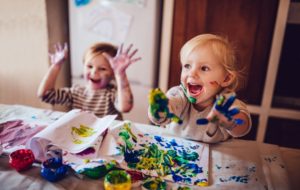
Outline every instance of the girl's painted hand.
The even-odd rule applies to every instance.
[[[108,59],[111,66],[113,70],[116,75],[124,75],[126,70],[128,67],[130,65],[135,62],[139,61],[141,58],[142,57],[134,58],[134,57],[138,50],[136,49],[132,51],[131,50],[131,49],[133,46],[131,43],[128,48],[124,51],[123,49],[123,45],[122,43],[115,57],[111,57],[109,54],[105,53],[102,54]]]
[[[197,124],[206,124],[209,122],[216,123],[220,126],[225,128],[229,130],[233,129],[234,127],[238,125],[242,125],[244,121],[240,119],[236,119],[232,117],[239,113],[239,109],[235,108],[231,109],[229,109],[235,100],[236,96],[234,95],[231,96],[226,100],[224,96],[220,95],[221,96],[218,96],[213,108],[207,118],[203,119],[199,119],[197,120]]]
[[[169,118],[174,122],[178,123],[182,123],[181,119],[177,116],[175,114],[171,113],[168,107],[168,101],[169,101],[165,94],[158,88],[157,88],[150,91],[149,98],[150,112],[153,117],[157,120],[159,120],[162,118]]]
[[[68,47],[67,42],[66,44],[65,42],[63,47],[60,43],[58,43],[54,45],[55,52],[53,54],[49,53],[50,60],[53,65],[59,65],[63,64],[66,59],[68,55]]]
[[[238,108],[229,109],[234,102],[236,97],[235,95],[230,96],[226,101],[225,96],[219,95],[214,105],[213,114],[211,114],[215,116],[209,118],[210,120],[214,120],[217,119],[219,123],[219,126],[223,127],[229,130],[233,129],[236,125],[240,125],[243,124],[243,120],[239,119],[234,119],[233,116],[234,116],[240,112]]]

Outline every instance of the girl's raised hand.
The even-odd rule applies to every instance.
[[[50,60],[52,64],[56,64],[60,65],[60,64],[64,63],[64,62],[66,59],[68,55],[68,47],[67,42],[66,44],[65,42],[63,47],[60,43],[58,43],[54,45],[54,48],[55,50],[53,54],[51,53],[49,53]]]
[[[209,122],[214,123],[218,123],[219,125],[220,126],[225,128],[229,130],[233,129],[236,125],[241,125],[245,122],[244,121],[238,118],[233,117],[239,113],[239,109],[236,108],[230,109],[231,106],[235,100],[236,96],[234,95],[230,96],[227,100],[224,96],[220,95],[221,96],[218,96],[216,101],[212,109],[207,118],[201,118],[197,120],[197,124],[200,125],[205,125],[209,123]]]
[[[128,48],[124,51],[123,50],[123,45],[122,43],[115,57],[111,57],[109,54],[105,53],[102,54],[108,59],[111,66],[113,70],[116,75],[121,75],[125,74],[125,72],[129,65],[142,59],[141,58],[141,57],[134,58],[135,54],[137,53],[138,49],[131,51],[131,49],[133,46],[131,43]]]

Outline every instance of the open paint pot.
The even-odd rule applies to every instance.
[[[62,159],[60,158],[50,158],[42,163],[41,172],[41,176],[45,179],[51,182],[55,182],[60,180],[63,179],[67,172],[68,168],[67,166],[62,163]]]
[[[148,178],[145,180],[144,181],[142,185],[142,190],[166,190],[167,188],[167,184],[163,179],[159,178]]]
[[[131,177],[126,171],[122,170],[113,170],[106,174],[104,181],[104,186],[105,190],[130,190],[131,188]]]
[[[21,149],[13,152],[9,155],[9,164],[18,171],[22,171],[27,169],[30,168],[35,160],[35,158],[33,152],[29,149]]]

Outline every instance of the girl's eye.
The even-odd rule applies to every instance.
[[[186,69],[190,69],[191,67],[191,65],[189,64],[185,64],[182,66]]]
[[[202,66],[201,69],[203,71],[209,71],[210,70],[209,67],[205,66]]]
[[[88,68],[91,69],[94,67],[91,65],[87,65]]]

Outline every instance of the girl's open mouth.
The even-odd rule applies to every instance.
[[[194,84],[192,84],[188,83],[188,91],[191,96],[195,97],[199,95],[201,93],[203,88],[202,85]]]

